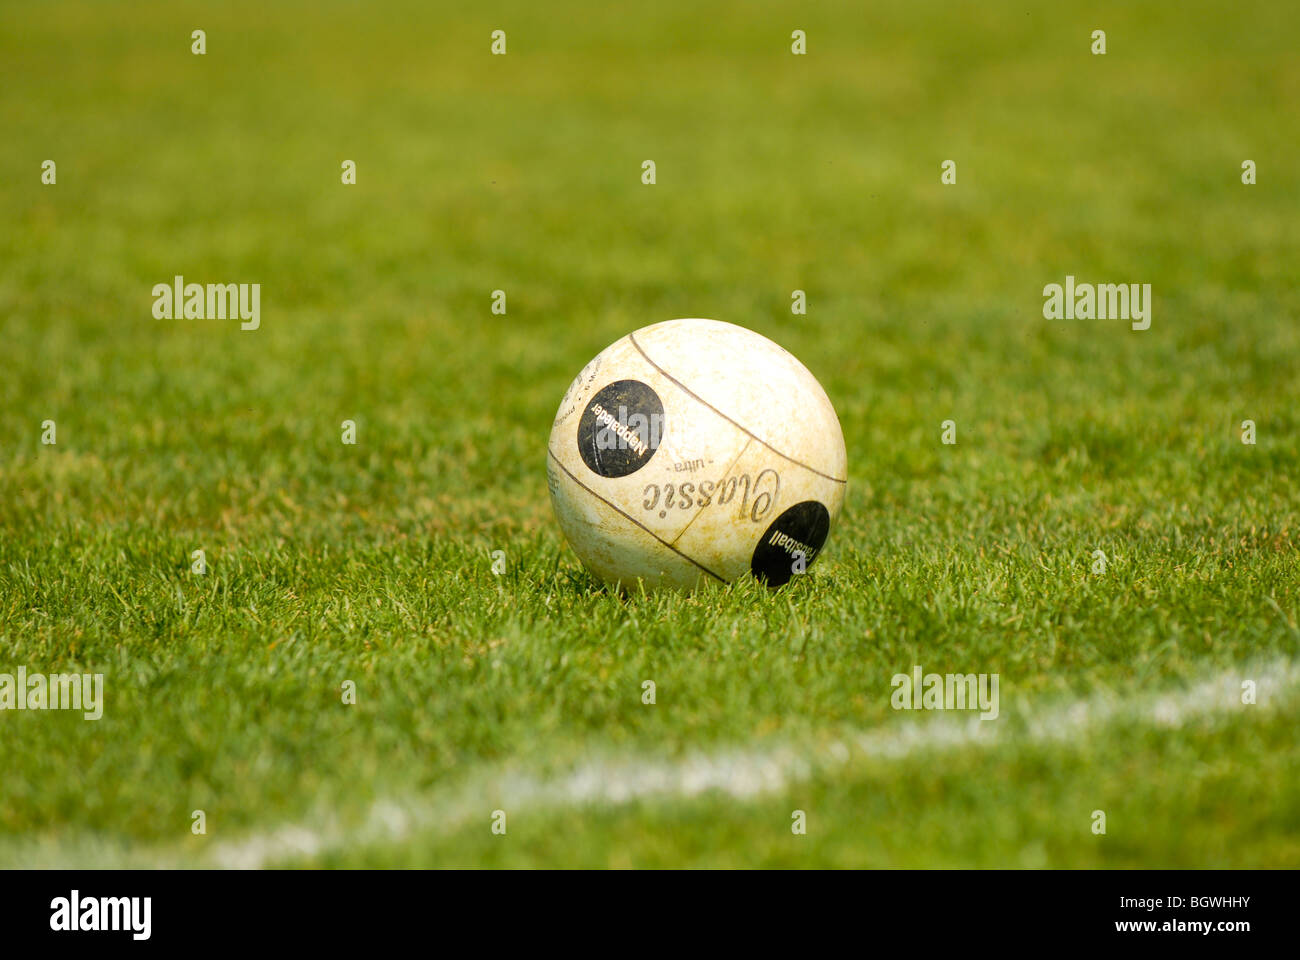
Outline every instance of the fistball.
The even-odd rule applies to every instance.
[[[548,485],[559,526],[586,568],[600,580],[626,588],[690,588],[705,580],[729,582],[749,573],[775,588],[806,570],[821,552],[841,509],[846,481],[846,449],[837,415],[819,382],[793,355],[764,337],[739,326],[708,319],[678,319],[650,325],[625,336],[596,356],[577,376],[562,399],[548,443]]]

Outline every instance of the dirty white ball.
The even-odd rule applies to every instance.
[[[559,525],[586,568],[601,580],[628,588],[691,587],[703,580],[730,581],[749,573],[776,587],[804,571],[820,553],[841,510],[846,482],[846,450],[838,418],[818,380],[791,354],[765,337],[738,326],[709,319],[676,319],[639,329],[606,348],[581,371],[562,399],[548,443],[548,484]]]

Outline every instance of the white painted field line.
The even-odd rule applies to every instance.
[[[507,771],[483,778],[439,800],[436,795],[419,802],[377,802],[360,830],[310,829],[297,824],[237,841],[215,843],[209,854],[213,865],[232,868],[254,868],[402,839],[427,828],[446,834],[473,821],[488,825],[491,811],[499,807],[512,816],[531,810],[594,806],[616,806],[648,798],[689,798],[713,791],[744,800],[776,791],[859,759],[902,759],[919,752],[990,746],[1002,738],[1020,743],[1067,742],[1108,725],[1125,722],[1171,728],[1211,714],[1264,709],[1300,691],[1300,663],[1276,662],[1214,675],[1188,687],[1133,701],[1101,695],[1041,710],[1011,711],[1000,721],[987,721],[951,715],[877,728],[810,749],[784,745],[694,753],[678,759],[592,758],[559,777],[546,778]],[[1241,704],[1242,680],[1255,681],[1257,702],[1253,707]]]
[[[235,840],[213,840],[199,864],[227,868],[258,868],[410,840],[423,834],[446,835],[470,823],[489,824],[491,811],[500,808],[511,818],[541,810],[622,805],[644,799],[685,799],[713,792],[744,800],[776,792],[820,774],[829,776],[850,763],[903,759],[919,753],[990,747],[998,743],[1069,743],[1110,725],[1122,723],[1172,728],[1209,715],[1266,710],[1300,694],[1300,662],[1276,660],[1212,675],[1183,688],[1131,699],[1104,694],[1068,703],[1016,710],[1014,695],[1004,687],[1002,719],[983,722],[970,713],[908,718],[811,747],[779,743],[692,753],[680,758],[593,757],[553,777],[508,767],[476,776],[458,787],[417,796],[376,801],[360,825],[347,825],[328,813]],[[195,856],[177,846],[127,851],[109,841],[84,840],[31,848],[29,866],[193,866]],[[1242,680],[1256,682],[1257,705],[1241,704]]]

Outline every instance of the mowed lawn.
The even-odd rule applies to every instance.
[[[0,712],[0,865],[999,866],[1300,866],[1300,294],[1299,9],[1285,2],[1044,5],[679,3],[620,9],[593,4],[5,3],[0,15],[0,671],[104,673],[104,718],[48,712]],[[560,537],[545,488],[545,443],[560,395],[593,354],[634,328],[677,316],[709,316],[754,328],[794,352],[821,379],[844,424],[850,479],[843,517],[811,574],[772,594],[750,581],[683,596],[620,596],[599,588]],[[892,675],[926,671],[999,674],[1002,716],[977,739],[957,716],[891,710]],[[1152,284],[1151,329],[1133,332],[1126,320],[1044,320],[1042,289],[1066,279]],[[261,323],[153,318],[151,288],[179,274],[196,283],[261,283]],[[807,31],[807,55],[790,54],[792,30]],[[791,291],[807,291],[807,315],[791,314]],[[489,54],[494,29],[506,31],[507,55]],[[1094,29],[1106,30],[1108,53],[1089,53]],[[206,30],[207,54],[190,53],[192,30]]]

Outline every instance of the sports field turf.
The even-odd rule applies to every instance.
[[[1300,8],[1290,2],[785,4],[679,2],[649,4],[3,3],[0,23],[0,671],[104,673],[104,718],[50,711],[0,712],[0,865],[1300,867],[1300,162]],[[810,574],[772,593],[750,581],[682,595],[622,597],[598,587],[561,539],[546,493],[545,444],[558,400],[583,363],[633,328],[682,315],[727,319],[769,336],[804,360],[837,406],[849,453],[849,488],[841,522]],[[924,671],[1000,675],[1000,719],[891,709],[892,675]],[[1150,330],[1119,320],[1044,320],[1042,287],[1066,278],[1153,285]],[[180,274],[196,282],[261,283],[261,323],[153,318],[151,288]],[[493,29],[506,30],[507,55],[489,53]],[[807,31],[807,55],[791,55],[792,30]],[[1090,54],[1092,30],[1106,30],[1107,54]],[[192,30],[206,30],[207,54],[190,53]],[[808,314],[791,314],[793,290],[807,291]],[[940,184],[942,161],[956,161],[957,184]]]

